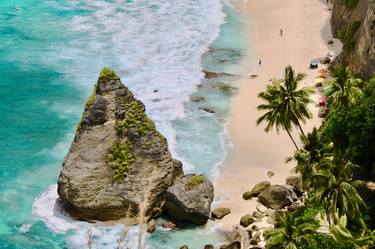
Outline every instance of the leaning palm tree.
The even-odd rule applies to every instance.
[[[361,208],[365,207],[365,204],[357,189],[365,183],[354,178],[354,172],[358,170],[360,167],[350,162],[343,164],[333,163],[329,169],[326,168],[321,170],[314,175],[317,184],[316,189],[320,188],[319,196],[320,202],[322,205],[329,223],[337,223],[336,214],[337,213],[339,217],[346,215],[349,217],[353,218],[360,214]]]
[[[332,88],[329,96],[334,98],[333,104],[338,107],[347,108],[351,104],[355,103],[357,96],[361,94],[361,90],[359,86],[362,81],[361,79],[355,77],[354,73],[347,67],[337,67],[332,70],[331,75],[333,77]]]
[[[296,160],[297,164],[294,170],[301,175],[302,179],[302,183],[305,189],[310,189],[314,187],[313,178],[314,174],[319,170],[327,167],[327,164],[330,164],[332,160],[332,153],[333,143],[327,143],[318,131],[315,126],[310,134],[305,135],[301,134],[301,140],[303,145],[302,149],[296,151],[292,157],[287,158],[286,162],[290,162],[292,160]]]
[[[274,80],[271,84],[267,85],[266,91],[259,93],[258,97],[264,100],[267,103],[259,105],[257,109],[263,111],[267,112],[257,119],[257,123],[258,125],[264,121],[268,122],[267,123],[265,130],[267,132],[274,128],[274,126],[279,133],[280,128],[286,131],[291,139],[297,150],[298,150],[297,144],[291,135],[292,125],[298,126],[302,134],[304,134],[300,121],[304,122],[312,116],[307,106],[311,103],[310,94],[314,92],[311,88],[305,87],[298,89],[298,83],[306,76],[301,73],[296,74],[290,65],[285,68],[285,74],[284,79],[278,80]]]
[[[265,235],[267,241],[266,246],[267,249],[298,249],[301,245],[306,244],[311,244],[314,235],[319,226],[315,219],[302,219],[302,217],[297,217],[292,213],[287,213],[280,217],[274,229],[266,232]]]

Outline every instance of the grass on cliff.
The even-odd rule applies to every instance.
[[[112,168],[113,168],[114,174],[114,180],[116,181],[123,180],[128,174],[131,169],[131,167],[135,161],[135,158],[131,150],[131,146],[130,142],[126,142],[122,143],[114,143],[111,148],[108,154],[107,155],[107,160]]]
[[[108,67],[104,67],[100,73],[99,78],[103,79],[107,81],[113,79],[117,79],[118,77],[115,72],[116,71],[114,71]]]
[[[348,8],[352,8],[351,9],[357,6],[357,5],[359,1],[360,0],[343,0],[344,5]]]
[[[204,182],[205,180],[204,176],[200,175],[195,175],[191,177],[188,182],[186,186],[188,188],[186,189],[191,189],[200,184]]]
[[[151,134],[158,138],[160,143],[165,143],[165,139],[156,129],[154,122],[148,118],[145,112],[145,107],[141,101],[135,99],[129,102],[125,98],[121,100],[120,107],[127,112],[124,119],[120,120],[116,120],[116,130],[121,133],[128,129],[133,129],[142,137],[147,136],[145,135]],[[151,148],[153,141],[150,140],[145,143],[145,148]]]
[[[354,37],[356,33],[360,27],[361,26],[361,22],[359,21],[353,21],[353,22],[349,24],[345,30],[339,32],[338,36],[341,41],[342,41],[344,45],[344,49],[348,51],[352,51],[354,48],[356,41]]]

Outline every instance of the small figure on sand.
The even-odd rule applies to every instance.
[[[280,36],[283,36],[283,31],[284,30],[280,29]]]
[[[259,66],[261,66],[262,62],[261,58],[259,58],[258,63]]]

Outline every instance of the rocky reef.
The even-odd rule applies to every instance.
[[[129,89],[122,84],[120,80],[112,70],[105,68],[101,73],[93,92],[86,103],[82,117],[69,151],[64,160],[58,183],[58,194],[65,210],[74,218],[86,220],[113,220],[126,217],[131,218],[137,217],[141,203],[147,203],[145,212],[147,217],[153,217],[161,213],[164,200],[164,192],[177,180],[183,176],[182,164],[171,157],[166,139],[157,130],[153,122],[147,116],[145,112],[145,106],[135,98]]]
[[[334,62],[334,65],[350,66],[354,71],[360,73],[363,77],[367,78],[375,75],[375,1],[371,0],[333,0],[333,4],[331,24],[333,34],[343,42],[343,51]]]

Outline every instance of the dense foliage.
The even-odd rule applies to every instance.
[[[302,148],[297,148],[296,152],[287,160],[296,162],[295,171],[301,175],[303,188],[309,194],[304,207],[281,217],[275,229],[266,233],[267,244],[266,248],[270,249],[287,248],[300,248],[304,249],[327,248],[349,249],[354,248],[375,248],[375,231],[371,230],[375,227],[375,195],[365,185],[365,181],[375,180],[375,79],[364,81],[360,79],[348,68],[337,67],[331,71],[332,81],[325,91],[328,98],[328,113],[319,129],[315,128],[309,133],[305,135],[301,129],[301,136]],[[295,120],[304,120],[290,114],[280,118],[280,113],[288,113],[279,109],[280,103],[271,99],[277,99],[280,95],[278,86],[273,83],[259,96],[269,103],[261,106],[260,110],[269,110],[259,120],[268,120],[268,129],[278,125],[285,130],[290,131],[292,125],[299,126]],[[319,212],[320,217],[328,222],[332,236],[318,233],[316,223]],[[304,101],[304,109],[310,101]]]

